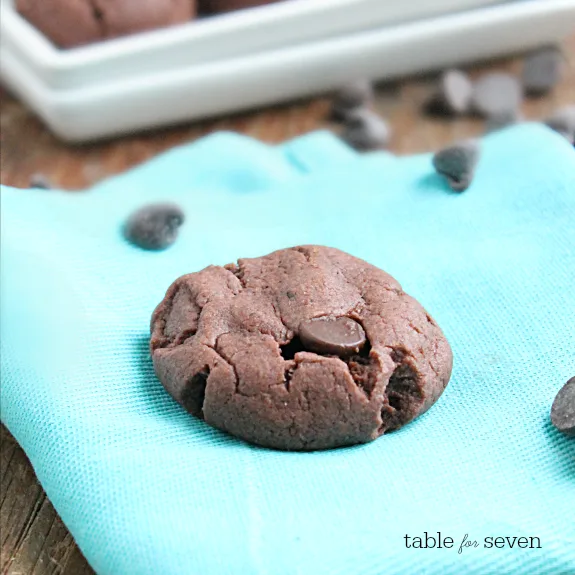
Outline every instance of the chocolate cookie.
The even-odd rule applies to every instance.
[[[156,28],[160,28],[188,21],[194,17],[196,12],[196,0],[16,0],[16,8],[21,15],[59,46],[67,48]]]
[[[400,427],[422,414],[439,398],[450,378],[453,354],[441,330],[418,302],[404,292],[390,275],[364,261],[331,247],[303,246],[281,250],[259,258],[242,260],[224,267],[214,266],[176,279],[153,314],[151,324],[151,349],[155,372],[169,393],[191,413],[209,424],[255,444],[285,450],[316,450],[367,442]]]
[[[86,0],[16,0],[15,7],[20,14],[55,44],[65,48],[100,41],[103,37],[101,24],[95,14],[92,5]]]

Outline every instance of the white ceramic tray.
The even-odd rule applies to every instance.
[[[500,3],[507,0],[293,0],[199,20],[183,25],[104,42],[70,50],[59,50],[14,10],[12,0],[0,0],[0,46],[8,49],[32,70],[33,74],[50,88],[67,89],[134,77],[155,72],[185,68],[212,61],[220,61],[259,51],[275,49],[350,33],[415,20],[489,4]]]
[[[1,71],[5,81],[31,106],[60,137],[72,141],[90,140],[268,104],[329,90],[353,76],[364,76],[381,79],[452,65],[522,50],[555,41],[575,30],[575,0],[524,0],[390,28],[358,33],[223,61],[201,64],[179,70],[170,70],[87,87],[67,90],[53,90],[13,51],[6,49],[2,52]]]

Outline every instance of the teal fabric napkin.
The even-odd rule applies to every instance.
[[[83,193],[2,188],[1,295],[2,376],[1,417],[27,453],[46,492],[93,567],[100,575],[456,575],[465,574],[572,575],[575,571],[575,442],[557,433],[548,421],[554,394],[575,371],[575,153],[565,140],[540,126],[524,125],[486,137],[474,185],[464,194],[453,194],[433,171],[429,154],[401,159],[380,153],[359,156],[328,133],[318,132],[274,148],[237,135],[222,133],[174,150],[134,170],[104,182]],[[331,245],[361,257],[389,272],[434,315],[452,345],[455,359],[453,378],[437,405],[415,422],[368,445],[320,453],[282,453],[254,447],[212,429],[185,413],[155,379],[147,347],[150,314],[171,282],[181,274],[302,243]],[[123,241],[120,226],[133,209],[155,200],[173,200],[184,207],[188,219],[175,246],[162,253],[142,252]],[[442,548],[417,548],[423,533],[443,540]]]

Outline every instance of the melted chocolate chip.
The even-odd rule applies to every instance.
[[[575,437],[575,376],[568,381],[558,393],[553,403],[551,411],[551,420],[554,426],[560,431],[570,437]]]
[[[348,317],[323,317],[305,321],[300,325],[299,334],[302,344],[306,350],[325,355],[334,355],[345,357],[358,353],[366,343],[366,333],[360,324]]]

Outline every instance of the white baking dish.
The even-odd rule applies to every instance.
[[[12,0],[2,0],[0,20],[0,42],[31,69],[33,74],[49,87],[56,89],[67,89],[134,77],[155,72],[184,68],[208,62],[224,60],[255,52],[273,49],[355,32],[501,2],[501,0],[292,0],[194,21],[188,24],[94,44],[70,50],[59,50],[14,10]]]
[[[55,133],[67,140],[79,141],[114,135],[260,106],[329,90],[352,76],[365,76],[381,79],[477,60],[509,52],[515,52],[557,40],[575,30],[575,0],[525,0],[380,30],[373,30],[242,57],[150,74],[69,90],[52,90],[13,50],[3,49],[1,71],[6,82],[42,117]]]

